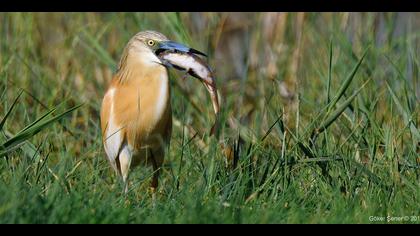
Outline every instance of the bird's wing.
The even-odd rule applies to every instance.
[[[113,102],[115,90],[116,89],[110,88],[104,97],[102,104],[101,111],[101,120],[102,138],[106,154],[112,166],[116,169],[116,165],[115,162],[117,158],[121,148],[123,141],[123,137],[121,127],[116,126],[113,116]]]

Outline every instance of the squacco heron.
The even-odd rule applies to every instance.
[[[128,180],[130,169],[141,163],[153,166],[153,178],[150,186],[153,191],[157,188],[160,169],[163,163],[166,150],[170,142],[172,126],[172,115],[170,99],[170,88],[167,69],[165,65],[155,54],[167,50],[201,54],[205,54],[186,46],[169,40],[163,34],[153,31],[141,31],[131,38],[124,50],[117,70],[103,99],[101,111],[101,125],[104,148],[109,161],[116,174],[122,177],[125,192],[128,192]]]

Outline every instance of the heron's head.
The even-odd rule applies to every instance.
[[[156,56],[160,53],[169,50],[173,51],[188,52],[202,55],[206,56],[205,54],[199,51],[177,42],[171,41],[164,35],[158,32],[149,30],[147,31],[143,31],[138,33],[131,39],[127,45],[122,58],[121,59],[120,65],[126,61],[128,56],[138,60],[145,64],[157,64],[162,65],[161,60]]]

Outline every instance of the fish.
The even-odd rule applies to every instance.
[[[165,66],[174,68],[182,71],[186,71],[190,75],[198,79],[203,83],[207,90],[210,95],[214,112],[216,117],[215,122],[211,129],[210,134],[213,135],[216,131],[216,123],[217,125],[220,109],[220,107],[215,77],[213,72],[209,65],[201,58],[192,52],[187,52],[175,50],[166,50],[158,54],[159,58]]]

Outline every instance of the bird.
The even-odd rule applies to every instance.
[[[102,134],[102,140],[107,158],[116,175],[122,177],[124,192],[128,192],[129,171],[140,164],[153,167],[153,174],[150,188],[152,192],[156,191],[161,168],[164,161],[165,154],[169,148],[172,130],[172,119],[171,94],[168,71],[168,66],[159,59],[157,55],[163,51],[168,50],[200,54],[204,53],[187,46],[170,40],[164,35],[156,31],[146,30],[135,34],[128,42],[123,51],[116,71],[103,97],[100,114],[100,119]]]

